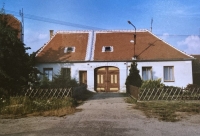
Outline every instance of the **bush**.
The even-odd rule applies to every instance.
[[[129,71],[130,71],[128,77],[126,79],[126,83],[125,83],[127,91],[128,93],[129,91],[129,85],[136,86],[137,87],[141,87],[142,82],[141,78],[139,74],[139,70],[137,68],[137,63],[133,61],[131,65],[131,67]]]
[[[141,90],[142,89],[149,88],[153,89],[154,88],[162,88],[165,86],[163,85],[165,84],[161,83],[161,79],[156,79],[158,80],[147,80],[142,82]]]
[[[9,98],[8,91],[4,90],[6,89],[0,88],[0,111],[8,102]]]
[[[45,75],[43,78],[40,83],[40,88],[65,88],[74,87],[78,86],[78,83],[75,79],[71,79],[70,75],[64,75],[61,71],[60,74],[56,75],[53,77],[53,81],[49,81],[47,77]]]
[[[195,84],[188,84],[186,88],[187,89],[191,89],[200,88],[200,86]]]

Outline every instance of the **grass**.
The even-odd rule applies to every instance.
[[[29,116],[57,116],[59,117],[64,116],[68,114],[72,114],[76,112],[77,111],[76,106],[80,105],[82,103],[86,100],[93,95],[93,93],[89,91],[86,91],[85,93],[75,98],[71,98],[69,97],[65,98],[61,98],[41,99],[31,99],[27,97],[10,97],[10,99],[5,100],[0,103],[0,118],[17,118]]]
[[[173,122],[181,120],[185,115],[194,114],[199,114],[200,112],[200,102],[190,102],[172,101],[156,101],[142,102],[138,102],[135,100],[131,100],[132,98],[128,97],[130,98],[127,98],[126,102],[132,103],[136,105],[136,106],[133,107],[136,109],[138,109],[143,111],[147,117],[153,118],[157,118],[160,120],[168,122]]]

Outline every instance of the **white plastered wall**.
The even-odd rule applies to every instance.
[[[83,62],[81,63],[50,63],[40,64],[36,65],[37,68],[42,72],[43,72],[43,68],[53,68],[53,75],[58,74],[60,73],[61,68],[71,68],[71,77],[77,79],[75,80],[79,81],[79,71],[87,71],[87,80],[88,90],[93,91],[94,91],[94,72],[95,68],[101,67],[104,66],[113,66],[119,68],[120,87],[120,91],[118,92],[126,92],[126,88],[125,83],[128,72],[127,74],[127,63],[123,62]]]
[[[136,67],[140,70],[140,74],[142,78],[142,67],[152,67],[153,80],[154,79],[162,78],[161,79],[162,83],[163,83],[168,86],[186,87],[188,84],[192,84],[193,83],[192,70],[192,65],[191,61],[161,61],[157,62],[138,62],[138,66]],[[165,82],[163,78],[164,78],[164,66],[173,66],[174,68],[174,82]]]
[[[193,83],[192,76],[192,66],[191,61],[160,61],[158,62],[137,62],[138,66],[136,67],[139,69],[141,77],[142,77],[142,67],[152,67],[153,79],[156,79],[161,78],[163,83],[166,85],[171,86],[185,87],[188,85],[186,84],[191,84]],[[52,63],[38,64],[36,67],[42,72],[43,72],[43,68],[53,68],[53,74],[59,74],[61,68],[71,68],[71,77],[77,79],[75,80],[79,81],[79,71],[87,71],[87,80],[88,90],[93,91],[94,91],[94,72],[95,68],[101,67],[104,66],[113,66],[119,68],[120,89],[119,93],[120,92],[126,92],[126,88],[125,83],[127,75],[128,76],[131,63],[132,62],[84,62],[80,63]],[[164,66],[174,66],[174,75],[175,81],[173,82],[164,82],[163,79],[163,72]]]

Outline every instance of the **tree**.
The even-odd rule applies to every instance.
[[[29,56],[26,52],[26,48],[23,42],[20,40],[19,35],[19,30],[18,30],[14,28],[9,24],[5,14],[0,14],[0,88],[2,88],[6,90],[8,90],[10,95],[17,93],[19,93],[20,89],[21,86],[26,85],[27,85],[28,76],[32,68],[30,67]]]
[[[200,61],[197,59],[193,60],[192,61],[192,69],[193,73],[200,73]]]
[[[141,78],[139,74],[139,70],[137,68],[137,64],[134,60],[131,65],[131,67],[129,71],[130,72],[126,80],[126,83],[125,83],[127,87],[130,85],[136,86],[137,87],[141,87],[142,82]]]

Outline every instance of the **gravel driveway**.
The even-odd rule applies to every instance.
[[[77,108],[82,109],[82,111],[78,112],[73,115],[69,115],[64,117],[31,117],[19,119],[0,119],[0,135],[26,136],[56,136],[106,136],[164,136],[200,136],[200,115],[191,116],[181,121],[173,123],[171,122],[162,122],[155,119],[146,118],[142,112],[138,110],[133,109],[132,105],[124,102],[125,95],[118,93],[96,93],[91,99],[87,101],[82,105]]]

